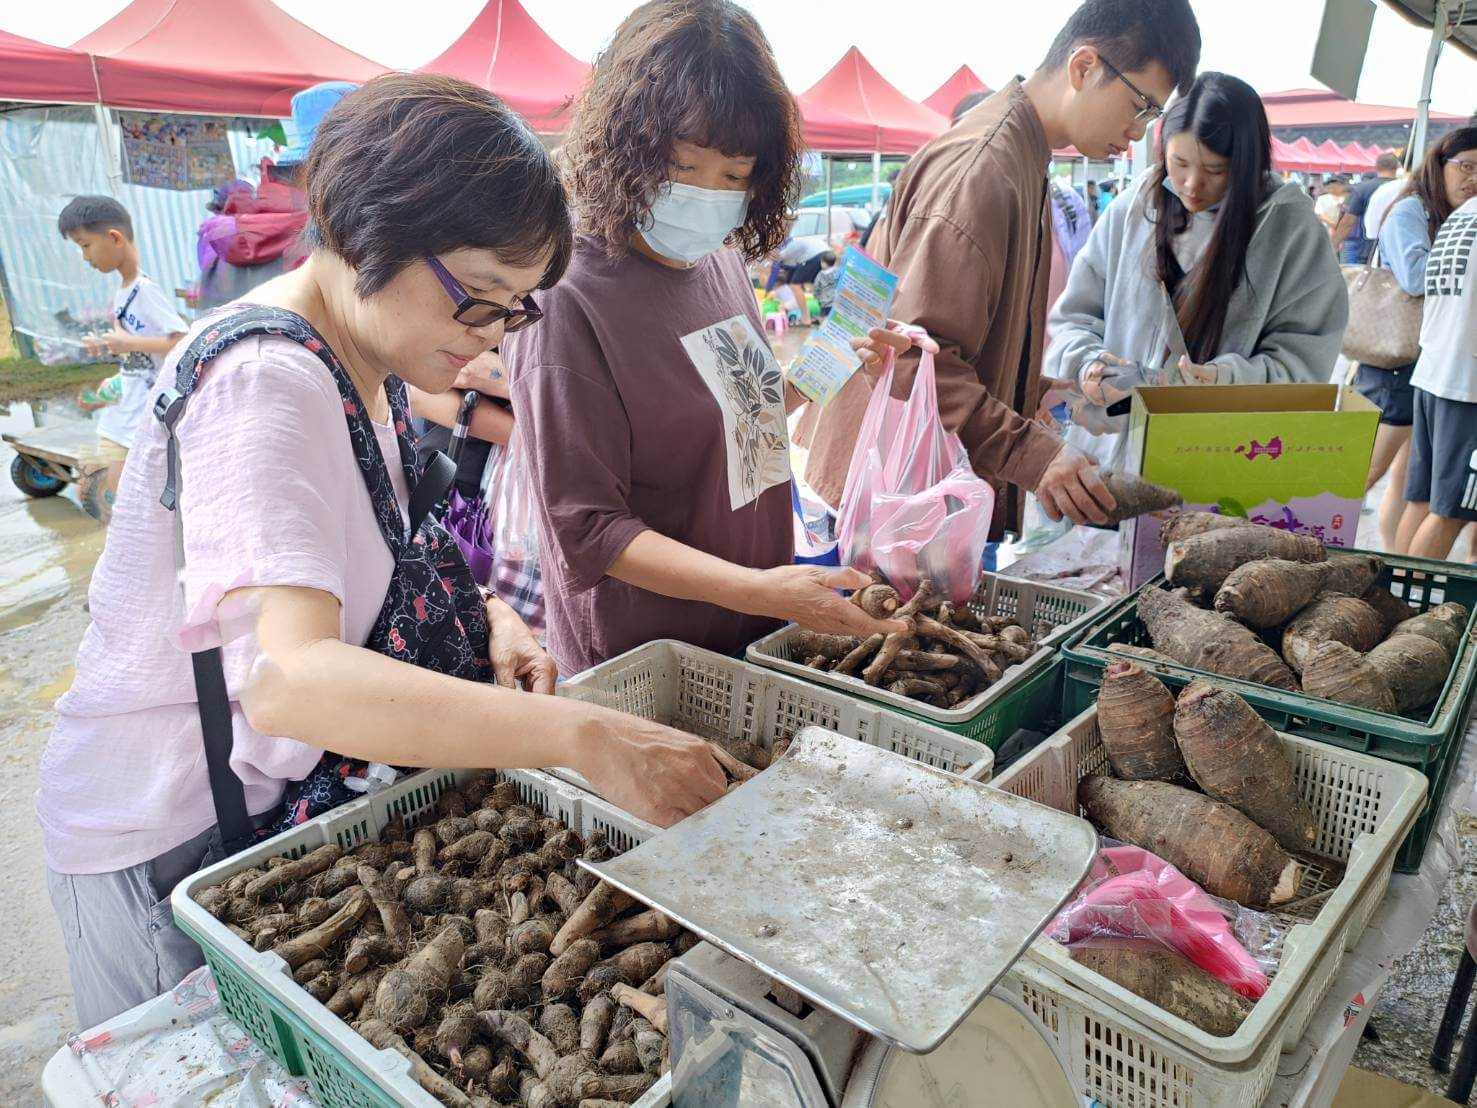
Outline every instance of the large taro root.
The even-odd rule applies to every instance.
[[[1080,806],[1109,836],[1159,855],[1211,894],[1252,907],[1276,906],[1294,898],[1300,877],[1300,866],[1284,852],[1272,835],[1231,806],[1179,786],[1159,781],[1124,782],[1102,775],[1088,775],[1079,782],[1077,796]]]
[[[1146,589],[1137,602],[1138,614],[1148,629],[1154,648],[1183,665],[1288,690],[1298,689],[1296,678],[1283,660],[1252,631],[1222,614],[1198,608],[1182,596],[1160,589]]]
[[[1116,776],[1126,780],[1171,780],[1183,772],[1186,767],[1174,734],[1175,701],[1172,695],[1162,682],[1132,662],[1113,662],[1107,667],[1098,698],[1098,724],[1105,752]]]
[[[1371,650],[1384,636],[1383,622],[1373,608],[1357,597],[1330,594],[1321,597],[1298,614],[1285,628],[1282,637],[1282,654],[1293,670],[1301,674],[1319,644],[1331,641],[1340,642],[1361,653]]]
[[[1317,538],[1293,534],[1276,528],[1250,524],[1205,532],[1170,544],[1166,551],[1165,575],[1171,587],[1184,587],[1197,591],[1207,599],[1213,597],[1233,571],[1246,563],[1272,558],[1305,563],[1322,562],[1327,559],[1326,549]]]
[[[1174,732],[1192,779],[1211,797],[1229,804],[1272,834],[1286,851],[1311,851],[1319,834],[1316,817],[1299,792],[1293,763],[1277,734],[1240,695],[1197,681],[1182,691],[1174,712]]]

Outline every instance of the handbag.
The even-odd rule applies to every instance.
[[[1402,368],[1416,361],[1420,353],[1420,333],[1423,315],[1423,298],[1410,295],[1400,286],[1393,273],[1379,265],[1379,251],[1377,247],[1368,264],[1341,266],[1349,297],[1349,319],[1343,338],[1342,353],[1352,361],[1382,369]]]

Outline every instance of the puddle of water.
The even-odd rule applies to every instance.
[[[71,688],[75,675],[75,666],[67,665],[56,680],[49,684],[36,690],[32,695],[34,700],[42,706],[49,707]]]
[[[82,510],[72,489],[53,497],[38,499],[27,497],[7,478],[11,449],[7,445],[0,453],[0,632],[22,627],[38,618],[58,602],[82,602],[93,567],[102,548],[104,529]],[[64,399],[12,404],[0,418],[0,431],[15,432],[52,424],[80,415],[73,401]]]

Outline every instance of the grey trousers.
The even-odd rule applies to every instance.
[[[149,861],[122,870],[98,874],[72,875],[47,871],[49,893],[60,922],[68,958],[78,1026],[86,1030],[174,987],[187,973],[203,964],[202,950],[175,925],[168,897],[178,882],[202,867],[211,832],[207,832]]]

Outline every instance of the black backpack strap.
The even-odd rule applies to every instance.
[[[255,829],[246,805],[244,786],[230,764],[234,742],[231,707],[220,646],[191,653],[191,660],[208,775],[216,816],[221,858],[231,856],[254,842]],[[224,345],[216,340],[220,328],[198,337],[181,357],[176,383],[156,397],[153,412],[166,431],[166,479],[160,502],[173,516],[175,565],[182,595],[184,591],[185,552],[182,516],[178,508],[181,479],[176,428],[196,379],[196,366],[207,347],[212,359]],[[245,324],[229,341],[268,332],[266,326],[254,327],[256,313],[250,309],[230,319]]]
[[[414,539],[426,517],[444,500],[451,488],[457,473],[457,466],[448,455],[440,451],[435,451],[426,459],[420,478],[411,494],[408,511],[410,525],[409,534]]]

